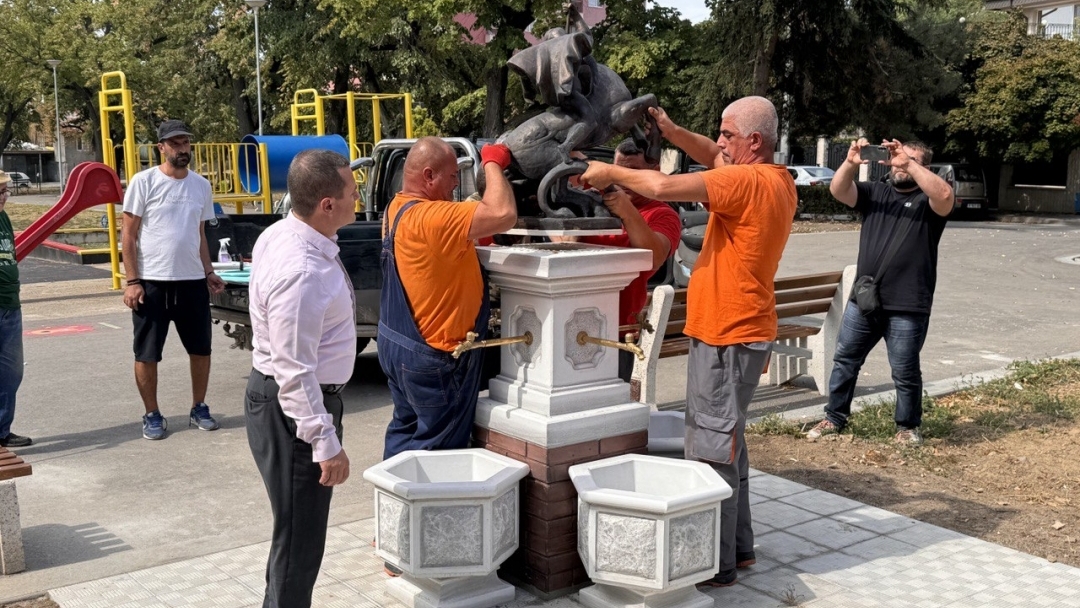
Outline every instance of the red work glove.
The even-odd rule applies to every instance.
[[[509,148],[503,144],[488,144],[483,147],[481,151],[482,166],[490,162],[494,162],[498,164],[502,170],[506,170],[510,166],[512,158]]]

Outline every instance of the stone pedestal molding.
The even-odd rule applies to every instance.
[[[15,480],[0,481],[0,574],[7,575],[17,573],[25,570],[25,563],[18,502]]]
[[[406,575],[388,581],[388,592],[407,606],[450,608],[484,608],[514,600],[514,587],[499,581],[494,572],[519,546],[520,520],[520,482],[528,473],[528,467],[516,461],[482,449],[440,451],[408,451],[375,465],[364,472],[364,478],[375,485],[376,555],[400,568]]]
[[[695,590],[695,584],[711,578],[716,572],[720,538],[720,502],[732,494],[731,489],[712,468],[703,463],[641,455],[626,455],[573,466],[568,470],[578,494],[578,550],[589,576],[596,585],[580,591],[581,602],[592,608],[702,608],[713,604],[712,599]]]
[[[576,551],[576,494],[567,471],[572,464],[646,449],[649,406],[631,399],[629,385],[618,378],[618,350],[576,341],[579,333],[610,340],[619,340],[618,292],[652,264],[650,251],[562,243],[546,245],[478,248],[480,258],[501,295],[502,336],[507,337],[532,332],[534,343],[500,349],[500,374],[489,383],[489,395],[478,403],[473,444],[528,464],[531,472],[522,487],[523,533],[520,550],[505,563],[499,574],[546,599],[569,593],[589,581]]]

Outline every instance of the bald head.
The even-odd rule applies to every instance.
[[[419,195],[430,200],[450,200],[457,185],[457,164],[455,152],[451,146],[437,137],[422,137],[410,149],[405,161],[402,191],[408,194]]]
[[[722,120],[730,120],[742,136],[749,136],[755,132],[760,133],[762,141],[762,148],[770,157],[778,139],[778,119],[776,109],[772,102],[763,97],[754,96],[740,98],[728,105],[723,112]]]

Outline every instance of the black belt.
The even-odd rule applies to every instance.
[[[332,395],[336,395],[343,391],[347,384],[320,384],[321,391],[325,394]]]

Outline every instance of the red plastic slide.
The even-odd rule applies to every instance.
[[[96,205],[123,202],[123,192],[119,178],[111,168],[101,163],[93,162],[84,162],[76,166],[70,173],[66,188],[58,202],[41,217],[15,238],[16,261],[21,261],[31,251],[78,213]]]

